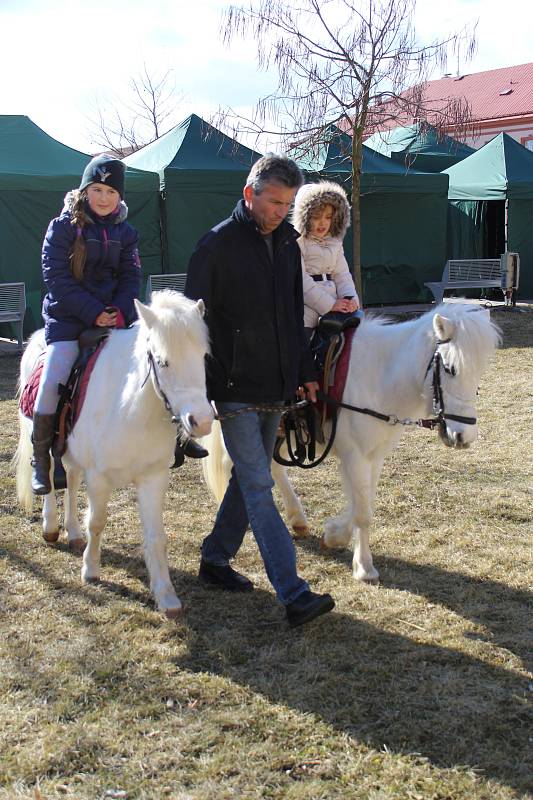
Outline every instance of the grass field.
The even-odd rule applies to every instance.
[[[70,798],[93,800],[108,798],[192,800],[242,798],[406,800],[499,800],[533,797],[532,741],[531,608],[533,517],[533,311],[498,310],[493,317],[503,330],[503,342],[479,391],[480,440],[467,451],[450,451],[429,431],[409,430],[387,463],[379,490],[371,544],[381,581],[379,588],[353,582],[349,551],[319,552],[321,523],[342,504],[335,460],[293,477],[313,527],[313,536],[296,544],[300,571],[315,590],[330,591],[338,602],[335,612],[300,629],[290,630],[263,571],[252,536],[247,537],[236,566],[254,580],[257,590],[239,597],[204,588],[197,581],[199,546],[216,512],[202,481],[200,463],[188,461],[173,477],[165,508],[173,582],[187,609],[183,625],[164,621],[154,608],[148,587],[134,493],[126,490],[114,493],[102,551],[102,583],[82,587],[79,560],[61,543],[51,547],[42,542],[39,514],[28,520],[17,507],[10,463],[18,437],[15,395],[18,357],[0,356],[0,800]]]

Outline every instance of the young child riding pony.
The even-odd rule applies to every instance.
[[[42,374],[36,399],[33,421],[32,489],[35,494],[47,494],[51,491],[50,470],[50,449],[54,435],[54,425],[59,396],[59,384],[65,384],[79,352],[78,338],[83,331],[92,327],[124,327],[135,319],[134,299],[139,297],[141,276],[137,231],[126,221],[128,209],[124,201],[125,165],[121,162],[105,154],[92,159],[84,170],[79,187],[67,193],[62,214],[51,221],[45,236],[42,253],[42,273],[47,292],[44,298],[42,312],[45,323],[46,350]]]
[[[343,252],[343,239],[350,222],[350,209],[345,191],[336,183],[323,181],[302,186],[296,195],[292,223],[300,235],[298,242],[301,252],[303,272],[304,324],[309,337],[317,324],[319,317],[331,311],[348,313],[356,311],[360,305],[358,295]]]

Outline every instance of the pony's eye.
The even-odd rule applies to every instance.
[[[452,365],[450,368],[448,365],[444,364],[443,366],[446,373],[452,376],[455,376],[456,374],[456,370],[454,366]]]

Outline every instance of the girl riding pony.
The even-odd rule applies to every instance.
[[[134,299],[139,297],[141,276],[137,231],[126,221],[128,209],[124,201],[125,166],[122,162],[107,155],[101,155],[92,159],[84,170],[79,187],[67,193],[62,214],[51,221],[45,236],[42,253],[42,273],[47,292],[44,298],[42,312],[45,323],[46,352],[33,418],[33,432],[32,489],[35,494],[45,495],[51,491],[50,470],[50,449],[53,439],[60,384],[65,384],[79,352],[78,338],[83,331],[92,327],[124,327],[135,319]]]

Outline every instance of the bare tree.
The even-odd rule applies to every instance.
[[[245,6],[229,6],[224,13],[222,25],[226,43],[231,44],[235,38],[252,36],[257,43],[258,63],[264,69],[275,67],[279,81],[274,92],[258,101],[251,120],[234,119],[233,131],[280,136],[287,150],[298,142],[296,152],[317,153],[330,139],[336,125],[351,135],[351,153],[345,154],[352,164],[353,252],[354,276],[358,292],[362,295],[360,244],[360,202],[362,145],[364,136],[394,120],[430,120],[439,130],[450,124],[457,125],[470,117],[467,103],[444,99],[430,109],[424,101],[424,86],[430,73],[437,66],[444,70],[448,55],[470,57],[476,47],[474,33],[463,30],[425,45],[418,44],[413,22],[416,0],[252,0]],[[233,114],[229,111],[221,114],[220,121],[229,124]]]
[[[172,70],[170,70],[159,76],[152,74],[145,64],[143,70],[138,76],[132,78],[129,83],[129,92],[126,98],[115,99],[105,105],[97,104],[95,118],[89,120],[92,130],[91,135],[96,145],[121,157],[137,150],[162,136],[172,125],[168,125],[170,120],[174,125],[178,120],[173,118],[184,95],[176,92]]]

